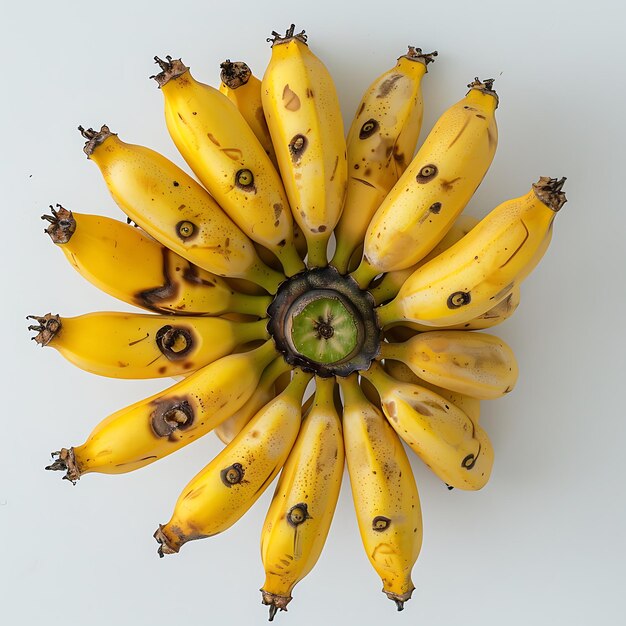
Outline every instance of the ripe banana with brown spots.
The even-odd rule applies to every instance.
[[[180,495],[171,518],[167,524],[160,525],[154,536],[160,545],[159,555],[177,553],[187,541],[213,536],[224,531],[237,521],[262,494],[283,466],[294,444],[301,424],[302,396],[311,376],[298,369],[288,388],[259,411],[224,450],[193,478]]]
[[[140,468],[168,455],[204,435],[239,409],[250,398],[257,386],[262,372],[278,355],[271,340],[257,349],[224,357],[191,374],[166,390],[115,412],[97,425],[84,444],[53,453],[54,462],[45,469],[66,471],[65,478],[74,482],[87,472],[119,474]]]
[[[269,338],[265,320],[253,322],[233,322],[221,318],[203,317],[190,317],[106,312],[88,314],[75,317],[62,317],[50,314],[41,317],[31,316],[38,323],[28,328],[39,332],[33,339],[40,345],[54,348],[75,365],[94,374],[125,379],[139,379],[186,375],[210,363],[231,353],[237,346]]]
[[[50,223],[45,231],[63,252],[70,263],[81,275],[101,290],[127,303],[160,313],[176,313],[180,315],[219,315],[231,311],[263,317],[271,301],[270,296],[254,296],[236,292],[221,278],[191,263],[138,229],[125,223],[103,216],[75,213],[58,205],[48,214],[41,217]]]
[[[219,90],[195,80],[183,62],[167,56],[165,61],[155,57],[162,71],[154,77],[164,96],[166,125],[177,149],[205,187],[234,222],[253,240],[271,250],[280,260],[287,275],[292,275],[305,268],[294,246],[292,220],[287,196],[278,172],[253,131],[235,105]]]
[[[466,323],[487,311],[509,296],[514,288],[529,274],[543,256],[551,240],[554,217],[566,201],[562,188],[565,180],[542,177],[526,195],[504,202],[492,211],[461,240],[435,258],[419,268],[407,279],[394,300],[377,309],[380,324],[384,326],[394,322],[406,320],[429,326],[445,327]]]
[[[498,98],[492,88],[493,80],[482,81],[475,79],[465,97],[446,111],[439,119],[407,169],[386,197],[369,224],[364,242],[364,256],[353,276],[364,289],[377,274],[404,269],[413,265],[431,251],[449,229],[469,201],[485,175],[494,157],[497,143],[497,130],[495,115]]]
[[[353,254],[362,242],[371,218],[413,158],[423,119],[423,102],[420,83],[427,70],[427,66],[438,53],[423,54],[421,49],[410,46],[406,54],[398,58],[396,65],[377,78],[363,95],[347,137],[348,183],[346,199],[341,218],[335,231],[337,242],[336,251],[331,262],[342,274],[347,271]]]
[[[412,469],[400,439],[381,412],[366,399],[357,382],[356,376],[339,379],[344,398],[343,426],[346,460],[360,533],[368,559],[383,581],[383,592],[402,610],[404,603],[410,599],[414,587],[411,577],[412,569],[421,549],[423,534],[422,520],[419,496]]]
[[[307,240],[309,266],[325,266],[328,240],[340,217],[346,193],[347,177],[346,145],[341,112],[334,83],[326,67],[309,49],[304,31],[295,35],[293,23],[284,36],[273,31],[271,59],[262,80],[262,102],[280,170],[295,219],[301,228]]]

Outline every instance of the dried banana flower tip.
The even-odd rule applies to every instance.
[[[70,240],[76,228],[76,222],[71,212],[57,203],[56,208],[50,205],[51,214],[45,214],[40,217],[51,224],[43,231],[49,235],[55,244],[65,244]]]
[[[161,72],[155,75],[151,75],[149,79],[154,79],[161,88],[169,82],[169,81],[182,75],[188,71],[189,67],[184,64],[181,59],[174,59],[169,55],[167,55],[164,60],[157,56],[154,57],[154,61],[161,68]]]
[[[80,479],[80,474],[76,462],[73,448],[62,448],[60,451],[52,452],[51,455],[53,462],[44,468],[47,470],[58,471],[65,471],[66,473],[63,479],[68,480],[74,484]]]
[[[88,158],[92,155],[95,149],[110,137],[117,134],[111,132],[108,126],[103,124],[100,130],[96,131],[92,128],[85,129],[81,124],[77,127],[82,136],[87,140],[83,148],[84,151]]]
[[[423,63],[426,67],[430,63],[434,62],[437,55],[438,57],[438,52],[434,51],[430,53],[424,53],[421,48],[416,47],[408,45],[408,52],[400,58],[405,58]]]
[[[246,84],[249,80],[251,75],[251,71],[248,65],[244,62],[233,62],[228,59],[220,64],[221,72],[220,77],[222,82],[230,89],[236,89]]]
[[[278,44],[287,43],[293,39],[295,39],[303,43],[308,45],[307,42],[308,37],[303,29],[300,33],[295,34],[295,24],[291,24],[289,28],[286,32],[284,36],[279,33],[275,31],[272,31],[272,36],[266,39],[266,41],[271,43],[273,46]]]
[[[533,188],[538,198],[549,208],[554,212],[558,212],[567,201],[566,195],[562,190],[566,180],[565,176],[559,179],[542,176],[537,183],[533,183]]]
[[[29,326],[27,330],[39,332],[38,334],[31,339],[41,346],[45,346],[58,334],[62,327],[59,315],[55,315],[48,313],[43,316],[36,316],[30,315],[25,318],[35,320],[38,324]]]

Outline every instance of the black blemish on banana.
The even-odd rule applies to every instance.
[[[255,191],[254,180],[254,176],[250,169],[239,169],[235,175],[235,185],[239,188],[245,191]]]
[[[194,410],[186,397],[170,397],[159,399],[153,401],[155,408],[150,416],[150,424],[153,431],[157,437],[168,438],[177,440],[171,436],[178,430],[184,430],[190,427],[194,422]]]
[[[242,482],[245,473],[243,467],[240,463],[235,463],[230,466],[220,471],[220,475],[221,479],[225,486],[229,488],[233,486]]]
[[[299,503],[290,508],[286,516],[287,521],[291,526],[296,527],[303,523],[308,519],[312,519],[308,512],[308,508],[306,503]]]
[[[447,300],[447,304],[448,308],[453,309],[457,309],[470,303],[471,299],[471,296],[469,292],[458,291],[453,293],[449,296]]]
[[[418,173],[416,177],[416,181],[421,184],[427,183],[428,182],[435,178],[438,173],[438,169],[436,165],[432,164],[429,164],[422,167]]]
[[[184,359],[194,346],[194,342],[192,334],[189,329],[177,326],[165,325],[158,330],[156,334],[155,339],[157,346],[162,353],[168,360],[172,361]]]
[[[187,220],[184,220],[177,223],[175,227],[176,234],[181,240],[186,241],[190,239],[197,231],[196,226],[191,222]]]
[[[177,297],[181,287],[173,281],[170,274],[170,269],[169,258],[171,251],[167,248],[163,246],[162,251],[163,262],[162,269],[164,282],[162,286],[152,288],[138,293],[135,297],[140,306],[159,312],[168,312],[166,307],[159,306],[160,303],[171,301]]]
[[[296,163],[299,161],[303,153],[306,149],[308,144],[308,140],[305,136],[301,134],[296,134],[292,139],[288,146],[291,157],[293,162]]]
[[[372,135],[379,130],[379,123],[374,119],[370,119],[363,124],[360,130],[359,135],[359,139],[363,140],[364,139],[368,138]]]
[[[387,530],[391,523],[390,519],[384,516],[378,516],[373,519],[372,524],[372,530],[377,532],[381,532]]]

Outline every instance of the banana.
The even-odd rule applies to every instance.
[[[221,69],[219,91],[225,95],[237,108],[254,133],[273,164],[278,167],[274,149],[262,106],[261,89],[261,80],[254,76],[246,62],[232,62],[228,59],[220,64]]]
[[[286,610],[294,587],[313,567],[319,558],[329,530],[340,489],[344,462],[344,450],[340,418],[334,405],[334,379],[318,379],[314,404],[302,423],[295,445],[283,469],[264,523],[261,542],[261,553],[266,576],[262,589],[262,602],[269,607],[270,622],[278,610]]]
[[[443,330],[419,333],[407,341],[395,343],[382,342],[380,356],[384,359],[390,359],[403,362],[419,377],[435,385],[480,399],[494,399],[512,391],[518,376],[518,366],[513,352],[509,346],[499,338],[489,334],[460,331]]]
[[[335,231],[337,241],[336,250],[331,262],[342,274],[348,270],[351,257],[363,239],[371,219],[387,194],[407,167],[414,154],[423,119],[423,102],[420,83],[427,70],[427,66],[438,53],[423,54],[421,49],[410,46],[406,55],[399,57],[395,66],[378,77],[369,87],[362,98],[347,136],[348,180],[347,194],[342,215]]]
[[[167,524],[159,526],[154,536],[159,544],[159,555],[177,553],[186,542],[212,536],[224,531],[236,522],[262,494],[283,466],[297,437],[301,422],[301,397],[311,377],[298,369],[288,388],[258,412],[227,447],[192,479],[180,495],[171,518]]]
[[[398,381],[420,386],[430,390],[448,400],[466,414],[476,425],[480,419],[480,401],[476,398],[443,388],[434,385],[425,380],[418,377],[414,373],[407,365],[399,361],[390,360],[385,362],[384,369],[393,378]]]
[[[39,333],[33,338],[39,345],[53,347],[75,365],[91,373],[117,378],[134,379],[168,377],[185,375],[229,354],[238,346],[253,341],[269,339],[266,327],[267,321],[239,323],[219,318],[146,315],[108,312],[104,313],[92,313],[75,317],[62,317],[58,315],[30,316],[38,324],[29,326],[29,330],[35,330]]]
[[[377,309],[380,324],[384,326],[396,321],[407,320],[430,326],[442,327],[465,323],[484,313],[507,297],[515,287],[532,271],[544,254],[551,240],[553,219],[566,201],[562,188],[566,178],[559,180],[542,177],[525,196],[506,201],[493,210],[461,240],[437,257],[416,270],[406,281],[393,301]]]
[[[375,385],[381,397],[383,411],[395,431],[418,455],[435,474],[449,486],[467,490],[481,489],[489,479],[493,462],[493,447],[484,430],[466,414],[446,399],[424,387],[399,382],[388,375],[379,364],[374,363],[370,369],[360,373]]]
[[[168,56],[165,61],[155,57],[162,71],[154,77],[164,95],[166,126],[178,150],[198,178],[233,221],[254,241],[268,248],[280,259],[287,274],[292,275],[305,268],[293,243],[293,221],[284,187],[276,169],[252,130],[235,105],[217,89],[196,81],[183,63]]]
[[[285,276],[267,268],[259,259],[250,240],[224,212],[211,196],[191,177],[162,155],[148,148],[123,142],[104,125],[99,132],[78,127],[87,140],[84,150],[90,160],[94,161],[99,168],[114,200],[131,219],[161,243],[195,264],[218,275],[240,277],[260,284],[273,294]]]
[[[291,367],[282,358],[278,358],[268,366],[262,375],[258,385],[251,397],[240,409],[215,428],[215,433],[224,444],[229,444],[258,411],[276,397],[278,391],[284,391],[291,380]],[[288,383],[281,387],[280,382],[286,374],[289,378]]]
[[[383,581],[383,592],[396,603],[398,610],[402,610],[405,602],[410,599],[414,587],[411,577],[411,571],[421,549],[423,534],[421,510],[418,492],[411,466],[400,440],[381,412],[366,399],[357,382],[356,376],[338,379],[344,396],[343,427],[345,453],[359,529],[365,550],[370,562]]]
[[[262,80],[262,103],[282,177],[295,219],[303,231],[308,243],[308,266],[325,266],[328,240],[340,217],[346,192],[347,180],[346,146],[341,112],[334,84],[326,66],[310,51],[304,31],[295,35],[293,23],[284,36],[274,32],[269,40],[272,44],[271,59]]]
[[[170,454],[204,435],[239,409],[252,395],[263,371],[271,361],[278,356],[271,339],[258,349],[224,357],[191,374],[166,390],[114,413],[98,424],[83,445],[53,452],[54,462],[45,469],[66,471],[65,478],[74,482],[87,472],[118,474],[138,469]]]
[[[467,87],[471,89],[464,98],[445,112],[439,119],[407,169],[386,197],[369,224],[364,242],[364,256],[353,276],[364,289],[376,274],[410,267],[431,251],[449,229],[470,199],[486,173],[494,157],[497,143],[497,130],[495,115],[498,99],[492,88],[493,80],[481,82],[477,79]]]
[[[396,296],[398,292],[404,283],[417,268],[434,258],[463,238],[480,220],[467,215],[460,215],[455,221],[450,229],[441,240],[429,254],[415,264],[406,269],[398,270],[386,273],[378,284],[373,288],[369,289],[375,300],[376,304],[380,304],[389,300]]]
[[[51,214],[41,216],[51,224],[45,230],[55,244],[61,249],[72,266],[85,278],[104,292],[125,302],[151,311],[184,315],[218,315],[232,311],[264,317],[272,299],[268,296],[254,296],[237,293],[221,278],[193,264],[132,226],[107,217],[72,212],[58,205],[56,209],[51,206]]]

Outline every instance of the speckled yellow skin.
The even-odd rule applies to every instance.
[[[341,422],[333,401],[334,379],[317,379],[316,399],[310,411],[304,419],[295,445],[282,472],[264,523],[261,540],[261,552],[266,578],[262,588],[265,603],[277,603],[289,601],[294,585],[308,574],[319,558],[330,527],[342,480],[344,461],[344,451]],[[307,514],[295,527],[289,520],[289,511],[301,504],[306,505]]]
[[[230,444],[189,482],[179,497],[170,521],[159,529],[165,541],[163,551],[177,552],[185,542],[211,536],[227,529],[239,519],[262,494],[282,468],[292,448],[300,429],[302,395],[311,376],[299,371],[287,389],[259,411],[243,428]],[[229,467],[232,473],[230,482],[225,473]]]
[[[140,468],[168,455],[204,435],[240,408],[254,392],[263,370],[277,355],[271,340],[257,350],[227,356],[208,365],[163,391],[115,412],[97,425],[83,445],[73,448],[79,474],[94,472],[113,474],[125,473]],[[185,422],[183,414],[171,415],[167,424],[161,417],[173,406],[180,406],[186,402],[194,417]]]
[[[451,226],[468,202],[481,182],[494,157],[497,143],[497,128],[495,120],[496,96],[471,88],[466,97],[446,111],[437,122],[407,169],[386,197],[370,222],[364,241],[364,257],[360,271],[359,283],[368,282],[365,277],[372,277],[379,273],[403,269],[413,265],[431,251]]]
[[[421,510],[418,492],[409,461],[399,438],[380,411],[367,400],[360,389],[355,376],[339,380],[344,395],[343,429],[346,459],[359,530],[368,559],[383,581],[383,591],[401,602],[408,600],[414,588],[410,573],[421,549],[423,534]]]
[[[435,385],[480,399],[495,399],[513,390],[518,376],[518,367],[513,351],[505,342],[493,335],[463,331],[443,330],[419,333],[405,342],[381,344],[381,358],[403,361],[419,377]]]
[[[465,490],[478,490],[488,482],[493,462],[493,448],[485,431],[466,414],[443,397],[423,387],[405,383],[400,383],[386,374],[380,365],[375,364],[368,371],[361,373],[375,385],[381,397],[383,411],[392,427],[441,480],[450,486]]]
[[[273,251],[281,260],[290,274],[303,268],[293,244],[292,216],[282,182],[272,162],[252,130],[234,104],[218,90],[195,80],[188,71],[170,80],[161,88],[165,99],[165,117],[168,130],[178,150],[202,183],[229,216],[250,238]],[[238,182],[238,173],[247,169],[253,174],[253,184],[241,186]]]
[[[76,225],[76,230],[67,243],[57,244],[73,267],[85,278],[101,290],[127,303],[157,312],[199,315],[219,315],[229,311],[248,312],[261,316],[271,301],[268,297],[255,297],[237,293],[223,280],[214,274],[196,266],[147,235],[139,229],[108,217],[72,212]]]
[[[262,81],[262,97],[263,107],[275,150],[281,174],[295,219],[306,237],[309,254],[309,265],[326,265],[326,249],[329,238],[340,217],[346,193],[347,175],[346,147],[342,116],[334,84],[328,70],[303,41],[294,38],[274,43],[271,58]],[[303,149],[295,154],[289,145],[300,134],[303,138]]]
[[[411,58],[406,55],[399,58],[395,66],[378,77],[369,87],[362,98],[347,136],[348,176],[347,195],[342,215],[335,231],[337,242],[336,252],[331,263],[342,272],[346,271],[353,253],[362,242],[371,218],[413,158],[423,119],[422,78],[426,72],[426,65],[423,58]]]
[[[407,279],[394,300],[378,309],[382,324],[394,321],[407,320],[430,326],[448,326],[462,324],[484,313],[506,298],[532,270],[543,256],[550,242],[555,213],[540,200],[533,189],[524,196],[506,201],[491,212],[460,241],[429,262],[419,268]],[[455,299],[455,294],[469,294]]]
[[[268,338],[264,321],[239,323],[219,318],[203,317],[151,315],[105,312],[87,314],[76,317],[60,317],[61,329],[47,345],[54,348],[76,366],[95,374],[117,378],[137,379],[167,377],[188,374],[232,352],[238,345],[257,340]],[[170,350],[159,348],[159,331],[168,326],[178,331],[178,338]]]

